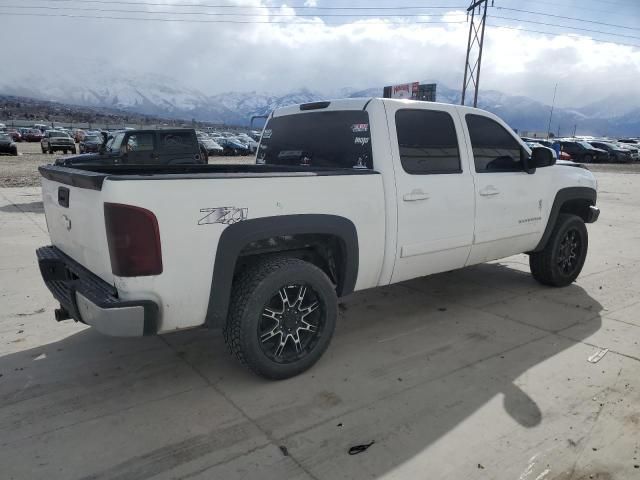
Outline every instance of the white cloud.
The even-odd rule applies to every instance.
[[[284,6],[271,12],[280,16],[264,17],[265,9],[251,8],[251,17],[224,17],[243,21],[278,22],[273,24],[144,22],[61,18],[11,17],[0,32],[0,43],[4,45],[19,43],[18,54],[11,59],[11,70],[2,69],[4,80],[23,79],[34,73],[46,72],[53,75],[63,71],[89,82],[100,82],[101,73],[87,59],[99,58],[104,71],[115,69],[139,73],[160,74],[174,77],[177,84],[211,93],[253,90],[283,92],[303,87],[329,93],[344,87],[364,88],[414,80],[437,80],[453,88],[461,87],[468,28],[463,11],[446,13],[446,20],[464,23],[448,24],[429,23],[419,24],[402,23],[402,19],[369,19],[337,24],[335,18],[300,17],[294,8]],[[587,37],[571,35],[552,37],[488,26],[482,66],[481,87],[530,96],[549,103],[555,82],[559,83],[558,105],[579,106],[613,95],[627,95],[630,102],[640,102],[640,49],[621,45],[594,42]],[[190,19],[216,20],[222,17],[182,16]],[[265,3],[251,0],[240,4],[255,7]],[[166,7],[148,6],[148,11],[159,11]],[[440,17],[420,17],[419,21],[436,20]],[[57,54],[48,54],[50,48]]]

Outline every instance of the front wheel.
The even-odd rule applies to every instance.
[[[337,297],[333,284],[324,272],[313,264],[294,258],[280,258],[264,259],[247,268],[239,275],[234,284],[228,319],[223,334],[228,347],[241,363],[260,376],[271,379],[284,379],[300,374],[317,362],[327,348],[334,332],[337,315]]]
[[[592,163],[593,161],[593,157],[589,154],[588,154],[583,157],[584,164],[585,163]]]
[[[550,238],[542,251],[530,254],[529,262],[532,275],[539,282],[545,285],[560,287],[571,284],[579,275],[586,259],[588,244],[588,233],[583,220],[579,216],[568,214],[560,214]]]

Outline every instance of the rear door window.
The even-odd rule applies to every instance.
[[[355,110],[353,111],[332,111],[304,113],[271,118],[265,127],[257,155],[257,164],[297,166],[328,168],[373,169],[373,166],[369,117],[367,111]]]
[[[404,170],[410,174],[433,174],[462,173],[456,132],[453,120],[447,112],[431,110],[415,110],[407,109],[396,111],[396,127],[401,164]]]

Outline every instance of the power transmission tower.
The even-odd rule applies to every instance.
[[[488,0],[473,0],[467,11],[467,15],[471,14],[468,41],[465,64],[465,68],[461,100],[461,105],[465,105],[465,101],[468,88],[472,83],[474,89],[473,106],[476,107],[478,94],[483,46]],[[472,51],[475,58],[475,62],[471,57]]]

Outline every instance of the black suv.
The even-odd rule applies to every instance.
[[[604,162],[608,161],[609,155],[607,151],[594,147],[585,141],[573,140],[569,141],[561,140],[554,143],[554,145],[559,144],[561,150],[571,155],[573,161],[586,163],[599,162]]]
[[[593,142],[589,142],[593,147],[607,151],[609,155],[609,162],[619,162],[628,163],[632,161],[631,150],[621,148],[614,144],[606,142],[595,141]]]
[[[65,165],[65,166],[98,164],[103,165],[162,165],[195,164],[205,163],[200,152],[200,148],[194,129],[162,129],[160,130],[129,130],[114,132],[105,140],[96,153],[72,156],[56,159],[56,165]]]

